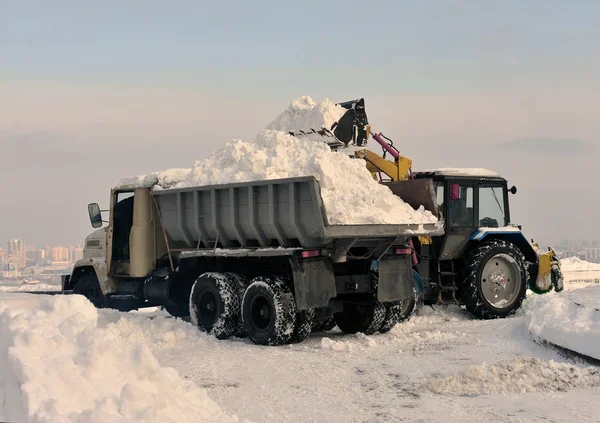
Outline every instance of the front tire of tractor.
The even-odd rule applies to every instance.
[[[107,306],[106,296],[102,292],[98,279],[95,274],[87,273],[77,280],[73,289],[73,293],[76,294],[82,295],[88,299],[96,308],[106,308]]]
[[[225,274],[211,272],[200,275],[195,282],[191,290],[189,306],[191,322],[202,331],[209,333],[219,339],[226,339],[233,335],[238,327],[240,318],[240,301],[239,290],[235,282]]]
[[[242,301],[242,318],[247,337],[256,344],[274,346],[286,344],[292,339],[296,325],[296,308],[293,295],[288,286],[280,279],[259,277],[252,280],[250,284],[246,289]]]
[[[357,304],[346,302],[343,303],[343,308],[342,312],[336,313],[334,315],[335,322],[342,332],[349,334],[362,333],[369,335],[373,334],[380,329],[384,321],[386,314],[386,307],[381,303],[376,301],[371,304]]]
[[[521,305],[526,295],[527,285],[529,276],[525,258],[522,252],[512,243],[502,240],[491,240],[475,246],[470,252],[466,259],[465,276],[460,288],[460,297],[467,310],[477,317],[483,319],[505,318],[513,314]]]

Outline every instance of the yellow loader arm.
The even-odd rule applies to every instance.
[[[382,173],[388,176],[393,181],[401,181],[409,179],[409,172],[412,166],[412,160],[409,159],[403,156],[398,156],[393,162],[384,158],[371,150],[366,149],[354,152],[356,158],[364,159],[367,163],[367,168],[372,174],[375,179],[378,173]]]

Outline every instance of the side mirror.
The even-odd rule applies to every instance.
[[[96,203],[92,203],[88,205],[88,211],[91,224],[93,228],[97,228],[101,227],[103,222],[102,219],[101,211],[99,205]]]
[[[515,194],[517,193],[517,189],[516,186],[512,186],[509,190],[510,193],[514,195]]]

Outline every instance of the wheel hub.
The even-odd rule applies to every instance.
[[[496,308],[503,308],[509,306],[518,297],[519,283],[521,276],[521,271],[515,259],[511,256],[507,254],[499,254],[490,258],[485,265],[481,274],[482,279],[481,283],[482,293],[486,301],[492,306]]]

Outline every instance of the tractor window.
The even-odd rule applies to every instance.
[[[474,226],[473,200],[473,194],[474,190],[472,185],[450,184],[450,196],[449,223],[453,226]]]
[[[503,188],[500,186],[490,186],[486,187],[482,185],[479,189],[479,223],[480,227],[503,227],[507,224],[506,219]]]

